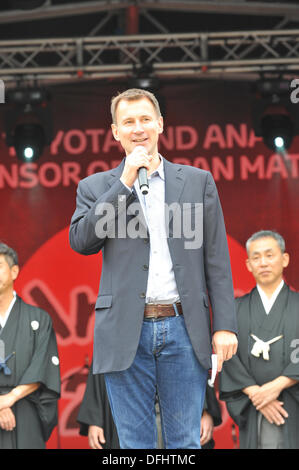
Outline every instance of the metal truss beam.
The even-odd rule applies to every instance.
[[[70,17],[81,15],[91,14],[123,9],[135,4],[135,2],[131,0],[96,0],[79,3],[69,3],[58,5],[48,5],[32,10],[27,10],[23,11],[19,10],[9,10],[1,12],[0,19],[0,24],[11,23],[18,23],[22,22],[53,19],[53,18]]]
[[[137,2],[140,7],[156,10],[168,10],[204,13],[231,14],[235,15],[270,16],[285,16],[295,18],[299,18],[298,6],[289,2],[270,3],[261,1],[231,0],[208,0],[210,1],[198,0],[181,1],[179,0],[138,0]]]
[[[0,24],[52,19],[62,17],[91,14],[123,9],[133,6],[151,10],[183,11],[187,12],[231,14],[259,16],[280,16],[292,19],[299,19],[299,13],[298,5],[287,1],[278,3],[258,1],[234,0],[211,0],[207,1],[199,0],[92,0],[80,3],[68,3],[57,5],[46,4],[39,8],[27,11],[15,10],[1,11]]]
[[[144,66],[151,66],[155,77],[213,77],[226,75],[258,74],[270,72],[299,73],[299,30],[289,30],[253,31],[218,33],[200,33],[143,35],[72,38],[60,38],[5,41],[0,42],[0,78],[6,82],[10,82],[36,80],[40,82],[46,82],[99,79],[120,77],[128,78]]]

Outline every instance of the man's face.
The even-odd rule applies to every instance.
[[[116,124],[112,124],[112,131],[115,139],[119,140],[127,155],[131,153],[137,145],[141,145],[145,147],[149,155],[157,156],[158,152],[158,142],[159,134],[163,132],[163,117],[158,117],[154,107],[150,100],[146,97],[141,99],[131,101],[125,100],[121,100],[118,104],[116,112]]]
[[[277,241],[271,237],[264,237],[251,242],[249,249],[249,254],[246,263],[248,269],[253,275],[257,283],[261,286],[270,287],[270,286],[277,287],[282,279],[283,269],[288,266],[289,260],[289,255],[286,253],[282,253]]]
[[[18,275],[19,271],[19,270],[18,266],[14,265],[15,266],[10,267],[6,260],[4,255],[0,255],[0,294],[3,294],[13,289],[13,284]]]

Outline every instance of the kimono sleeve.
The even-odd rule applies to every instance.
[[[104,404],[101,395],[99,380],[103,381],[103,377],[96,375],[92,375],[92,368],[90,368],[88,376],[85,391],[81,405],[79,411],[77,420],[80,425],[80,435],[88,435],[88,426],[93,425],[104,428]],[[106,385],[102,383],[102,386]]]
[[[106,442],[103,446],[103,448],[119,449],[119,444],[117,432],[112,415],[108,398],[103,374],[92,374],[92,364],[89,372],[85,391],[82,403],[81,404],[78,415],[77,420],[80,426],[79,433],[84,436],[88,436],[88,429],[90,425],[97,426],[103,428]]]
[[[280,375],[283,376],[293,379],[297,381],[297,383],[290,387],[285,390],[286,393],[291,394],[294,400],[298,403],[299,403],[299,364],[297,358],[292,358],[290,355],[291,359],[290,362],[286,365],[284,369]]]
[[[285,329],[284,333],[285,337],[285,350],[284,355],[286,359],[288,358],[280,375],[288,377],[297,381],[297,383],[290,387],[284,390],[285,393],[292,395],[294,400],[299,404],[299,358],[298,354],[299,350],[298,346],[299,330],[299,318],[298,314],[299,304],[299,293],[290,290],[289,295],[290,300],[288,306],[287,317],[288,321],[285,324]]]
[[[235,355],[228,361],[223,364],[223,368],[220,374],[220,389],[219,398],[226,402],[227,410],[234,421],[242,428],[243,423],[243,413],[251,403],[249,398],[242,390],[246,387],[253,385],[256,385],[256,381],[249,373],[237,355]]]
[[[57,404],[60,394],[60,371],[56,336],[52,326],[52,321],[49,315],[40,309],[40,315],[35,317],[39,319],[31,322],[33,329],[36,327],[34,334],[34,340],[33,351],[29,366],[27,367],[19,381],[18,385],[37,383],[41,384],[38,390],[26,397],[34,403],[36,407],[41,421],[44,440],[48,440],[54,427],[57,423],[58,414],[57,409]]]
[[[206,389],[205,400],[203,409],[209,413],[212,416],[213,420],[214,426],[219,426],[222,422],[221,412],[220,407],[216,394],[214,387],[207,384]]]
[[[235,395],[239,393],[243,393],[242,390],[244,388],[252,385],[256,385],[256,381],[249,373],[237,355],[235,355],[228,361],[224,362],[222,370],[220,374],[220,398],[223,400],[225,396]]]

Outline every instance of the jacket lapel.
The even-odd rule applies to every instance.
[[[182,167],[172,163],[163,158],[164,162],[165,186],[165,203],[169,207],[172,203],[179,203],[185,183],[185,176],[184,171]],[[169,223],[170,223],[177,209],[179,204],[178,204],[173,211],[170,211],[169,218]]]
[[[123,171],[125,160],[125,158],[123,158],[123,159],[119,165],[113,169],[111,170],[109,178],[107,182],[107,183],[110,187],[114,184],[117,179],[119,179]]]
[[[179,203],[185,182],[185,175],[182,167],[170,162],[163,157],[165,180],[165,203],[169,207],[172,203]],[[135,215],[141,224],[146,227],[146,223],[141,205],[137,195],[133,189],[135,197],[129,205],[128,208],[128,214]],[[121,163],[116,168],[111,171],[110,176],[107,182],[109,186],[112,186],[116,180],[121,176],[124,166],[125,159],[123,159]],[[170,211],[168,223],[170,223],[179,205],[178,204]],[[129,210],[133,202],[134,206]]]

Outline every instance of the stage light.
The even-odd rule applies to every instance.
[[[129,87],[132,88],[139,88],[151,91],[152,90],[157,90],[159,87],[159,81],[157,78],[153,77],[132,77],[129,81]]]
[[[161,85],[159,78],[155,77],[152,65],[143,65],[138,67],[134,66],[134,75],[128,81],[128,88],[134,88],[143,89],[153,93],[157,99],[159,103],[161,113],[164,118],[166,117],[166,104],[165,97],[160,92]]]
[[[291,90],[290,83],[283,80],[267,80],[269,81],[259,82],[255,85],[255,98],[253,102],[252,113],[253,128],[256,136],[262,137],[265,145],[270,149],[274,151],[283,153],[291,147],[294,137],[299,134],[299,111],[298,107],[292,103],[290,98]]]
[[[42,153],[45,145],[45,137],[43,128],[37,124],[20,124],[15,128],[14,139],[14,145],[18,158],[23,161],[32,162],[38,160]]]
[[[279,136],[274,139],[274,144],[276,148],[281,149],[285,147],[285,142],[283,137]]]
[[[32,104],[40,104],[46,102],[50,100],[50,95],[48,91],[42,88],[37,88],[20,88],[12,89],[7,91],[7,101],[14,104],[18,105],[25,105],[29,103]]]
[[[284,150],[288,149],[291,145],[294,135],[294,124],[290,115],[277,110],[277,113],[270,114],[266,114],[262,117],[261,122],[262,136],[265,144],[271,149],[275,151]]]
[[[158,90],[160,85],[158,78],[153,75],[153,69],[151,65],[143,65],[134,68],[134,75],[129,80],[129,88],[139,88],[151,91],[153,92]]]
[[[31,147],[26,147],[24,150],[24,156],[27,160],[31,160],[34,156],[34,149]]]
[[[5,122],[6,142],[7,146],[14,146],[18,159],[24,162],[32,162],[37,160],[42,156],[45,146],[49,146],[53,138],[53,124],[51,112],[49,104],[50,96],[48,92],[42,89],[34,88],[20,89],[10,90],[8,94],[7,104],[8,108],[5,113]]]

